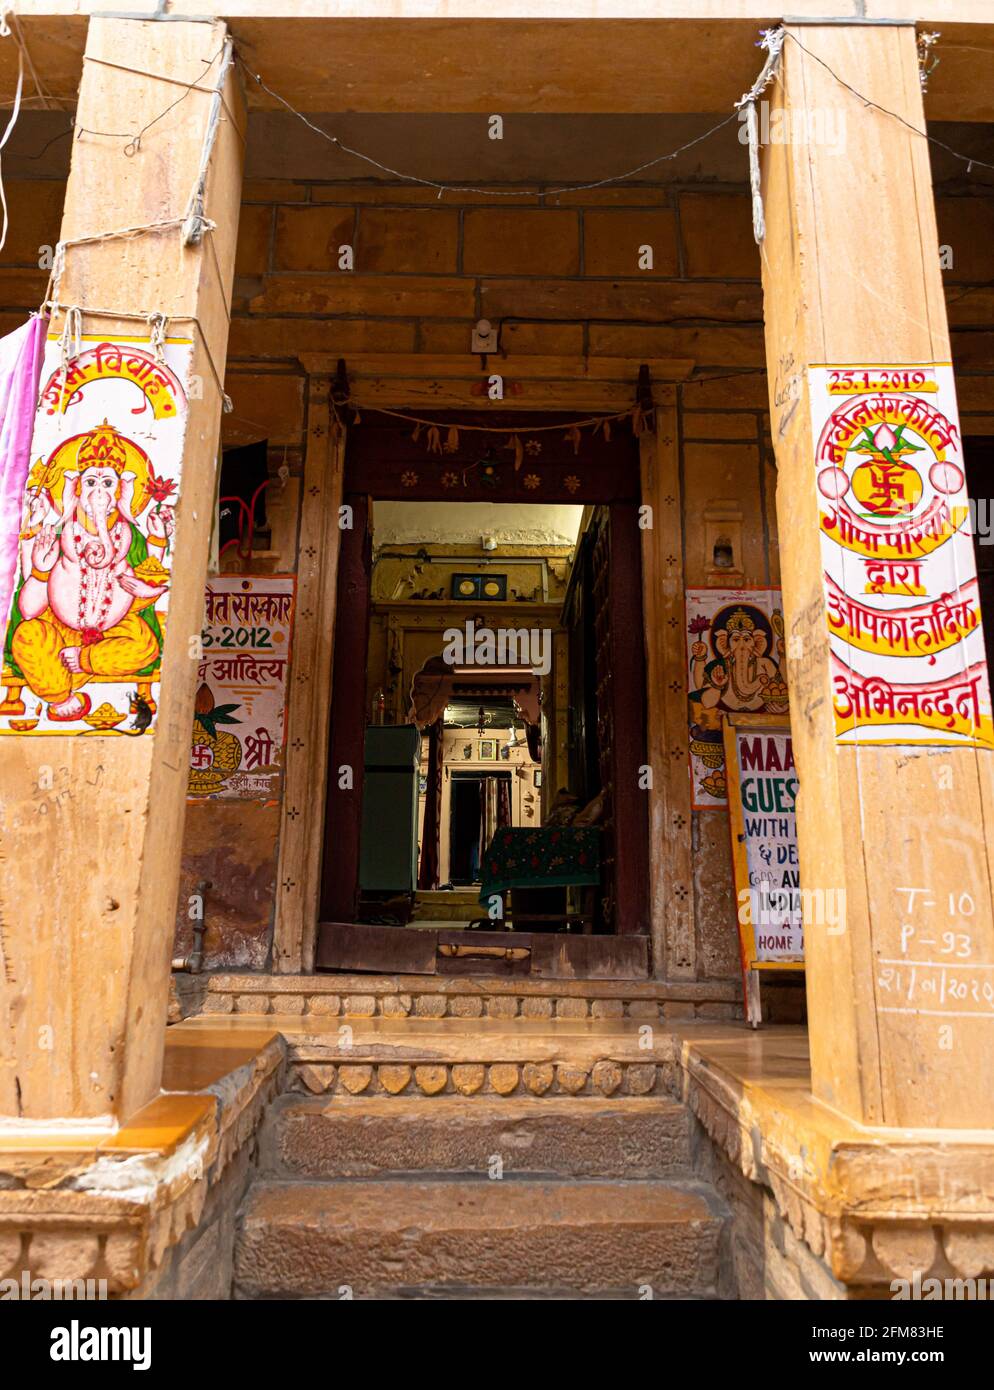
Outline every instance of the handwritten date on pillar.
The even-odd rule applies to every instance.
[[[977,960],[969,922],[975,912],[975,903],[970,893],[934,895],[926,888],[899,888],[901,899],[900,956],[878,960],[877,986],[881,1002],[879,1011],[885,1013],[994,1018],[994,964]]]

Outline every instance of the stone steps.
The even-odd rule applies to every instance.
[[[270,1110],[260,1142],[262,1171],[279,1179],[367,1178],[402,1173],[457,1174],[486,1177],[496,1160],[506,1176],[642,1179],[688,1176],[690,1169],[688,1116],[683,1105],[664,1096],[602,1100],[561,1096],[550,1099],[482,1097],[469,1101],[457,1096],[394,1098],[303,1098],[286,1094]]]
[[[235,1289],[240,1298],[328,1298],[549,1297],[716,1297],[723,1212],[712,1191],[699,1184],[619,1180],[452,1179],[431,1176],[414,1179],[350,1180],[312,1183],[260,1180],[251,1190],[242,1212],[235,1261]]]
[[[259,1171],[240,1213],[234,1287],[241,1298],[638,1298],[646,1285],[654,1298],[713,1298],[718,1295],[725,1208],[713,1190],[695,1179],[691,1162],[689,1112],[670,1090],[674,1040],[662,1029],[631,1019],[398,1019],[339,1020],[307,1015],[285,1027],[289,1089],[271,1105],[259,1136]]]

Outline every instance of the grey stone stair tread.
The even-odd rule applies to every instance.
[[[347,1287],[357,1297],[427,1286],[442,1290],[457,1287],[565,1289],[578,1293],[651,1287],[654,1294],[709,1293],[717,1284],[718,1244],[724,1217],[719,1199],[703,1184],[656,1180],[520,1179],[516,1181],[462,1180],[421,1176],[417,1179],[331,1182],[256,1182],[243,1207],[236,1259],[236,1282],[241,1294],[329,1294]]]

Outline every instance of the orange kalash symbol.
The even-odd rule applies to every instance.
[[[869,454],[870,458],[856,468],[851,481],[852,490],[859,503],[869,512],[882,517],[891,517],[913,512],[922,497],[923,485],[921,476],[913,465],[903,461],[906,455],[922,451],[922,447],[906,440],[903,434],[904,426],[900,424],[895,432],[886,424],[880,424],[874,432],[864,426],[865,439],[848,451]]]

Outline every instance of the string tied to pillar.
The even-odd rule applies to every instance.
[[[211,102],[205,130],[197,176],[188,203],[182,231],[182,245],[187,246],[199,244],[205,231],[214,226],[205,216],[205,193],[208,170],[219,126],[223,102],[223,91],[230,70],[235,60],[234,46],[230,37],[225,41],[219,73],[211,97]]]
[[[744,110],[748,143],[754,239],[759,246],[765,239],[765,219],[762,195],[761,172],[759,154],[759,126],[756,102],[778,74],[786,31],[781,27],[763,31],[758,46],[764,49],[767,55],[764,65],[752,88],[735,103],[735,108],[740,111]]]
[[[59,390],[59,400],[63,402],[70,360],[79,356],[82,346],[82,333],[83,329],[82,312],[79,306],[65,306],[63,324],[58,347],[60,363],[59,375],[60,379]]]
[[[160,311],[152,311],[145,317],[149,333],[150,349],[156,360],[161,365],[166,365],[165,348],[168,325],[168,317]]]
[[[917,34],[917,44],[920,85],[923,93],[927,92],[929,78],[941,59],[931,51],[942,35],[936,31],[924,31]]]

